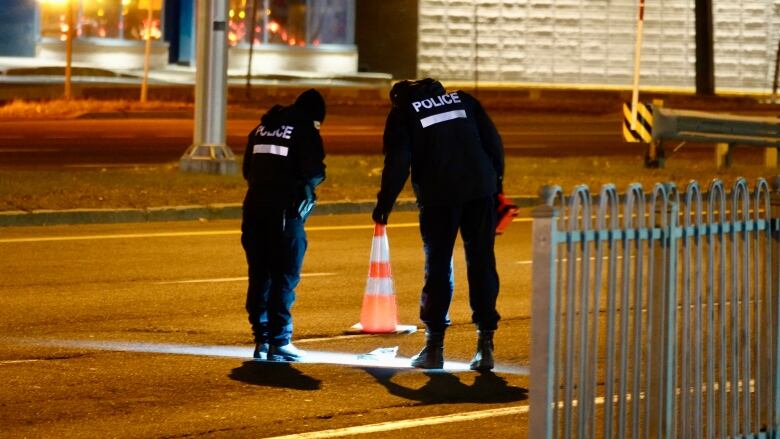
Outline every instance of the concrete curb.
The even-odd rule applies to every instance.
[[[178,221],[240,219],[242,215],[242,204],[234,204],[217,204],[189,206],[168,206],[139,209],[80,209],[58,210],[8,211],[0,212],[0,227],[25,226],[38,226],[88,224],[132,223]],[[356,201],[322,202],[314,209],[313,215],[370,214],[376,204],[374,200]],[[538,197],[526,196],[511,196],[512,201],[520,207],[531,207],[539,204]],[[414,211],[418,209],[414,199],[403,199],[396,202],[394,211]]]

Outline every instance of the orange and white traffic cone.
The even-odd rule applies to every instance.
[[[386,233],[386,226],[381,224],[375,224],[371,251],[368,277],[365,290],[359,323],[352,327],[363,332],[374,333],[413,332],[417,329],[415,325],[398,325],[397,306],[395,292],[390,263],[388,239]]]

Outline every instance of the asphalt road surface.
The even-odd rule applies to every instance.
[[[191,119],[74,119],[42,121],[0,121],[0,167],[80,167],[167,163],[178,161],[192,141],[193,123]],[[620,114],[592,115],[563,114],[559,115],[512,112],[496,112],[492,115],[503,138],[507,154],[532,156],[585,155],[641,155],[644,151],[642,144],[629,144],[622,141]],[[322,129],[326,154],[381,154],[385,115],[375,110],[363,112],[355,108],[355,114],[334,114],[327,117]],[[236,154],[242,154],[245,147],[247,134],[257,124],[257,120],[231,119],[226,123],[227,143]]]
[[[270,363],[250,361],[252,344],[243,308],[246,270],[237,221],[159,223],[5,228],[0,236],[0,415],[3,437],[301,437],[436,438],[524,438],[528,416],[528,375],[530,332],[530,219],[518,219],[496,243],[501,287],[498,308],[503,317],[496,338],[497,373],[478,374],[464,369],[474,349],[476,335],[470,323],[462,248],[455,253],[456,293],[450,316],[454,323],[446,335],[447,371],[435,373],[407,368],[409,359],[423,344],[422,330],[412,334],[375,335],[355,334],[349,327],[358,321],[365,284],[372,233],[370,219],[365,215],[313,216],[308,223],[309,249],[294,311],[296,345],[310,352],[311,363]],[[416,324],[424,256],[414,213],[393,213],[388,233],[400,324]],[[398,346],[397,358],[364,357],[358,361],[356,355]]]

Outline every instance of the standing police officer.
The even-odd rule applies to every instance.
[[[302,93],[293,105],[285,107],[277,105],[261,117],[261,122],[249,135],[243,163],[243,174],[248,183],[248,189],[243,203],[242,242],[248,263],[249,277],[246,306],[256,345],[254,358],[288,362],[299,360],[305,354],[291,343],[293,326],[291,308],[295,299],[295,288],[299,283],[302,264],[307,245],[304,223],[315,203],[315,187],[325,179],[324,152],[319,128],[325,117],[325,102],[318,91],[311,89]]]
[[[411,360],[414,367],[428,369],[442,369],[444,333],[450,322],[448,313],[454,286],[452,263],[453,247],[459,230],[464,243],[472,320],[478,330],[477,351],[470,365],[471,369],[483,371],[493,369],[493,335],[500,317],[496,309],[499,281],[495,265],[494,246],[496,222],[496,195],[501,193],[504,167],[503,144],[494,124],[476,99],[463,91],[447,92],[438,81],[428,78],[416,82],[405,81],[395,84],[390,93],[392,108],[387,118],[384,135],[384,165],[381,184],[372,218],[377,223],[386,224],[390,212],[411,171],[412,184],[419,208],[420,229],[425,251],[425,281],[421,296],[420,318],[426,326],[426,346]]]

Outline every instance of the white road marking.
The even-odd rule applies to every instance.
[[[167,284],[183,284],[206,283],[234,282],[247,281],[249,277],[243,276],[245,277],[220,278],[206,279],[178,280],[180,281],[166,281],[156,282],[154,283],[160,285]],[[319,272],[313,273],[302,273],[300,277],[315,277],[332,276],[337,273]]]
[[[0,365],[10,364],[27,363],[42,361],[39,359],[27,359],[25,360],[12,360],[0,361]]]
[[[527,413],[529,409],[528,404],[516,407],[512,407],[457,413],[446,415],[387,422],[335,429],[273,437],[267,439],[316,439],[340,437],[355,435],[390,431],[457,422],[462,422],[494,417],[503,416],[515,415],[523,413]]]
[[[115,239],[163,238],[176,237],[209,236],[237,235],[241,233],[241,230],[232,229],[230,230],[200,231],[176,232],[169,232],[126,234],[95,235],[73,236],[58,236],[31,238],[12,238],[0,239],[0,243],[20,243],[41,242],[64,241],[73,241]],[[375,225],[348,225],[344,226],[320,226],[306,227],[306,232],[327,231],[360,230],[373,229]],[[398,228],[418,227],[420,223],[397,223],[386,226],[391,229]],[[516,218],[512,222],[531,222],[533,218]]]

